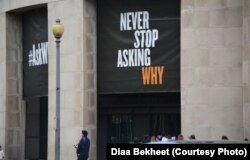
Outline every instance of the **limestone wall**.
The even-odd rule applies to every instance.
[[[61,44],[61,160],[68,160],[76,157],[75,150],[72,146],[78,143],[81,136],[82,129],[88,130],[91,141],[90,160],[95,159],[96,155],[96,95],[96,30],[95,24],[96,14],[94,1],[69,0],[48,2],[48,16],[49,38],[49,120],[48,159],[50,160],[54,159],[54,136],[55,134],[54,129],[55,123],[54,119],[55,113],[55,97],[56,93],[55,80],[55,66],[56,55],[54,38],[50,28],[57,18],[60,18],[63,24],[65,29]]]
[[[5,118],[6,110],[6,72],[6,37],[6,17],[5,13],[1,13],[3,14],[0,14],[0,83],[1,81],[0,86],[0,144],[3,148],[5,151],[5,136],[6,122]]]
[[[181,13],[181,104],[182,102],[181,116],[182,132],[186,137],[191,134],[195,134],[198,139],[220,139],[223,134],[234,140],[243,140],[243,107],[242,73],[242,10],[243,0],[182,0]]]
[[[22,84],[22,26],[20,16],[15,14],[6,14],[6,50],[5,54],[6,72],[5,79],[6,77],[5,104],[6,109],[5,116],[5,147],[5,151],[7,159],[15,160],[19,160],[21,156],[24,157],[24,144],[25,122],[25,110],[24,103],[22,99],[22,91],[23,93]]]
[[[243,106],[244,130],[244,138],[246,138],[250,139],[250,0],[244,0],[243,19]]]
[[[61,90],[60,92],[61,96],[61,128],[60,133],[61,139],[60,143],[61,159],[70,159],[76,156],[75,151],[72,145],[77,144],[79,139],[83,125],[83,54],[83,46],[82,48],[83,40],[82,36],[83,32],[83,25],[82,18],[83,20],[82,2],[74,3],[70,0],[61,1],[48,3],[48,17],[49,51],[49,122],[48,145],[48,159],[54,159],[55,131],[54,129],[55,125],[54,116],[55,118],[55,111],[56,101],[55,97],[56,93],[56,52],[55,39],[51,31],[51,27],[55,22],[57,18],[61,18],[61,22],[64,26],[64,33],[61,39],[61,50],[60,54],[61,60],[61,74],[60,72]]]
[[[44,4],[46,5],[48,2],[59,1],[64,1],[62,0],[1,0],[0,5],[1,3],[0,8],[0,13],[3,13],[4,12],[13,10],[18,9],[25,7],[33,8],[30,6]]]

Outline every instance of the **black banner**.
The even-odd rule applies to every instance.
[[[224,144],[216,144],[212,143],[208,144],[178,144],[172,143],[174,144],[107,144],[107,154],[106,159],[109,160],[142,160],[146,159],[155,160],[178,159],[184,159],[182,160],[193,159],[202,159],[200,160],[209,159],[215,159],[226,160],[230,159],[234,160],[239,159],[249,159],[250,143]]]
[[[98,87],[98,93],[128,93],[139,92],[143,93],[148,92],[180,92],[180,0],[126,0],[98,0],[98,16],[97,27],[98,31],[97,50]]]
[[[24,13],[22,19],[23,17],[23,75],[23,92],[24,98],[34,97],[41,96],[46,96],[48,93],[48,27],[47,8],[41,8],[30,11]]]

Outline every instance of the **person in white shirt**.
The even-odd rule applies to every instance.
[[[169,139],[166,135],[166,133],[164,132],[162,132],[162,136],[161,141],[168,141]]]
[[[4,158],[5,157],[4,152],[2,149],[1,144],[0,146],[0,160],[3,160]]]

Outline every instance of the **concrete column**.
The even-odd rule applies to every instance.
[[[61,117],[61,160],[76,159],[76,153],[73,145],[78,143],[81,136],[81,131],[84,129],[88,130],[91,142],[90,155],[90,160],[95,159],[96,155],[96,63],[96,37],[95,21],[96,17],[95,12],[95,5],[94,1],[70,0],[65,0],[61,1],[48,2],[48,13],[49,47],[49,116],[48,151],[48,160],[54,160],[54,146],[55,130],[54,132],[55,123],[54,119],[55,115],[55,97],[56,93],[55,80],[56,48],[53,35],[50,28],[57,18],[61,19],[61,22],[64,26],[64,33],[61,39]]]
[[[24,159],[24,150],[25,144],[24,146],[25,120],[25,109],[24,104],[22,98],[23,98],[22,93],[23,89],[22,88],[22,26],[21,17],[15,14],[7,13],[6,16],[6,37],[5,35],[6,41],[6,57],[6,74],[4,77],[6,78],[5,103],[6,108],[5,117],[6,123],[5,134],[6,132],[5,139],[5,146],[6,146],[5,150],[7,159],[16,160]]]
[[[250,139],[250,0],[244,0],[243,15],[243,58],[242,56],[243,60],[243,109],[244,133],[244,138],[246,138]]]
[[[226,135],[232,140],[242,140],[243,136],[243,118],[242,71],[242,10],[243,0],[182,0],[181,9],[181,103],[182,131],[186,139],[191,134],[195,134],[198,139],[220,139],[222,135]]]
[[[83,47],[84,45],[83,57],[84,61],[83,62],[84,86],[83,85],[84,95],[83,120],[84,124],[83,125],[89,132],[89,136],[91,140],[90,156],[90,160],[95,160],[97,156],[97,99],[97,81],[97,51],[96,47],[97,47],[96,14],[96,0],[84,0],[83,3],[83,36],[84,42]]]
[[[0,56],[0,95],[0,144],[3,148],[5,151],[6,147],[6,143],[5,139],[6,133],[5,135],[6,125],[6,86],[6,47],[6,15],[7,14],[3,13],[1,14],[0,15],[0,51],[1,49]]]

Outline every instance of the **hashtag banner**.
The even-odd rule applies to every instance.
[[[23,16],[23,46],[23,90],[24,100],[32,97],[39,97],[48,95],[48,27],[47,8],[40,8],[38,9],[32,10],[24,13]]]

